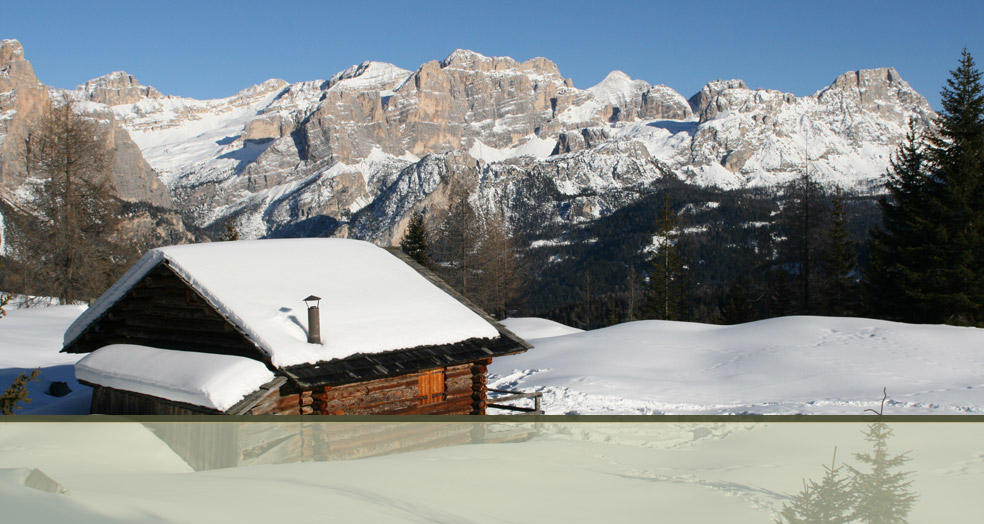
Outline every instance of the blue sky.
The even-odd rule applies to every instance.
[[[346,67],[367,60],[386,61],[411,70],[430,60],[440,60],[457,48],[523,60],[541,55],[553,60],[578,88],[589,88],[615,69],[655,84],[666,84],[688,97],[712,79],[743,78],[750,87],[777,89],[805,96],[829,84],[841,73],[855,69],[892,66],[938,110],[940,90],[964,46],[984,65],[984,2],[855,1],[851,2],[748,1],[714,2],[495,1],[486,3],[433,1],[321,2],[188,1],[62,2],[35,0],[5,3],[0,16],[0,38],[19,39],[41,82],[66,89],[112,71],[124,70],[165,93],[204,99],[223,97],[272,77],[292,82],[327,78]]]

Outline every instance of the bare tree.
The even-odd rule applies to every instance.
[[[29,134],[27,168],[29,177],[35,180],[33,199],[27,207],[28,213],[17,218],[16,234],[11,236],[10,255],[16,262],[22,281],[31,293],[58,297],[64,302],[90,299],[99,295],[117,278],[128,262],[128,252],[119,239],[120,205],[110,181],[113,153],[97,123],[79,114],[70,101],[52,109]]]
[[[481,307],[497,319],[503,319],[507,316],[509,305],[518,297],[521,287],[520,276],[513,243],[507,229],[505,219],[500,213],[486,219],[482,226],[482,234],[477,252],[476,266],[479,270],[478,296]]]
[[[460,186],[453,189],[450,194],[451,206],[437,233],[433,248],[437,272],[458,292],[471,299],[475,298],[477,287],[478,255],[477,251],[482,233],[479,217],[468,201],[468,192]]]

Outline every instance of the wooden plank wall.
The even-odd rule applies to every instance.
[[[223,317],[166,266],[160,265],[151,271],[77,340],[69,350],[75,352],[88,352],[110,344],[123,343],[163,348],[244,356],[257,359],[263,357],[257,349]]]
[[[129,391],[121,390],[97,385],[87,384],[93,387],[90,413],[95,414],[118,415],[181,415],[222,414],[218,411],[211,409],[173,401]]]

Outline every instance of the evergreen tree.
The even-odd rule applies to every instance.
[[[818,271],[820,255],[820,239],[825,216],[824,191],[805,170],[802,176],[786,188],[789,199],[782,211],[780,218],[786,231],[786,239],[781,247],[781,261],[785,262],[798,277],[798,285],[792,286],[798,303],[797,312],[804,314],[813,314],[817,308],[815,275]]]
[[[928,304],[921,291],[932,284],[932,275],[939,253],[937,248],[938,238],[942,233],[940,208],[931,200],[936,191],[937,182],[925,174],[926,161],[923,142],[917,131],[915,121],[910,120],[908,134],[892,159],[886,182],[888,197],[882,197],[879,202],[882,212],[882,226],[871,231],[869,266],[865,274],[864,286],[867,306],[872,314],[894,320],[917,321],[930,321],[934,313],[926,308]]]
[[[841,466],[836,466],[836,447],[830,468],[824,466],[824,477],[819,484],[812,480],[804,482],[804,489],[795,496],[791,504],[785,504],[780,512],[782,518],[777,520],[777,524],[845,524],[852,521],[854,498],[849,488],[850,478],[840,475]]]
[[[984,87],[971,55],[964,49],[957,69],[951,72],[951,76],[941,94],[942,109],[936,122],[936,132],[928,138],[927,155],[931,177],[938,182],[939,196],[936,200],[946,211],[943,222],[945,236],[940,246],[942,260],[937,272],[935,292],[926,292],[927,298],[945,309],[947,321],[977,323],[984,321],[984,236]]]
[[[431,261],[428,252],[429,247],[428,242],[428,237],[424,222],[423,214],[420,210],[416,210],[412,215],[400,244],[402,250],[413,259],[425,267],[430,267]]]
[[[681,312],[683,275],[683,266],[677,254],[676,245],[679,238],[676,217],[671,208],[668,194],[664,194],[664,205],[653,236],[655,251],[650,260],[649,280],[646,295],[646,307],[649,318],[668,320],[679,320]]]
[[[870,424],[864,438],[873,444],[872,452],[855,454],[855,459],[871,467],[870,472],[863,472],[847,465],[851,475],[850,488],[855,500],[853,519],[869,524],[904,524],[917,496],[910,491],[912,481],[908,479],[910,473],[896,470],[910,459],[905,452],[891,457],[887,448],[887,441],[893,431],[884,423]]]
[[[838,188],[832,202],[830,222],[826,232],[823,261],[823,278],[820,284],[820,292],[821,310],[824,314],[834,316],[851,316],[857,314],[860,304],[859,295],[860,289],[857,276],[857,250],[850,238],[847,228],[842,192]]]
[[[757,316],[755,308],[749,299],[744,286],[739,282],[735,282],[729,287],[725,296],[725,302],[721,314],[722,316],[721,321],[725,324],[731,325],[749,322],[755,320]]]
[[[236,241],[240,239],[240,235],[233,222],[231,218],[226,220],[225,225],[226,230],[223,237],[223,241]]]
[[[37,377],[40,372],[40,368],[33,370],[30,374],[26,373],[20,374],[14,381],[0,396],[0,415],[13,415],[20,408],[19,404],[23,402],[30,403],[31,401],[28,395],[27,383],[31,381],[38,381]]]
[[[32,402],[28,396],[27,385],[28,381],[38,381],[37,377],[40,372],[40,367],[29,374],[23,373],[18,376],[10,386],[8,386],[0,396],[0,415],[13,415],[19,407],[20,402]],[[0,319],[7,315],[4,308],[9,302],[10,296],[3,293],[0,297]]]
[[[866,275],[866,287],[870,305],[876,313],[886,317],[916,322],[984,323],[984,233],[984,88],[971,56],[965,50],[959,63],[941,93],[942,107],[932,132],[923,141],[918,138],[914,124],[893,160],[886,185],[890,199],[883,200],[883,227],[871,234],[872,254],[870,268]]]

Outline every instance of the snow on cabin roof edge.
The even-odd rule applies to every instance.
[[[242,332],[249,340],[270,357],[275,367],[328,361],[362,352],[370,353],[408,348],[428,344],[451,344],[471,338],[496,338],[502,336],[518,339],[458,295],[439,285],[432,291],[429,286],[437,284],[403,259],[367,242],[343,239],[279,239],[175,246],[151,250],[69,327],[63,342],[66,348],[119,301],[149,272],[163,262]],[[412,329],[391,327],[393,316],[364,314],[352,316],[362,324],[359,332],[355,327],[335,326],[343,332],[348,331],[349,337],[346,344],[315,346],[307,344],[305,327],[297,317],[303,313],[303,306],[293,306],[292,295],[280,298],[273,310],[263,312],[286,317],[281,325],[270,325],[272,319],[259,316],[252,304],[243,305],[242,289],[249,289],[251,294],[263,296],[272,289],[288,288],[292,294],[301,286],[307,294],[309,279],[319,285],[333,287],[346,280],[376,281],[381,273],[398,273],[394,292],[406,299],[407,291],[401,289],[407,280],[421,280],[415,283],[414,298],[419,295],[425,309],[438,302],[436,309],[443,314],[450,312],[458,319],[431,327],[427,333]],[[312,251],[329,263],[334,259],[349,260],[348,265],[361,268],[355,275],[335,273],[297,261],[311,258]],[[389,302],[391,288],[376,286],[376,301]],[[349,291],[327,307],[338,309],[340,303],[347,305],[353,294]],[[365,322],[378,322],[390,330],[388,338]],[[243,259],[244,254],[254,254],[261,251],[263,260]],[[376,267],[377,273],[361,271],[362,264]],[[292,245],[274,248],[270,243],[288,243]],[[421,282],[429,282],[427,289],[420,290]],[[265,243],[261,249],[257,249],[259,241]],[[242,286],[246,282],[253,282],[253,286]],[[321,279],[310,276],[320,273]]]
[[[83,312],[69,327],[64,334],[62,351],[71,344],[92,324],[98,320],[150,271],[164,259],[164,253],[158,248],[147,252],[118,280]]]

